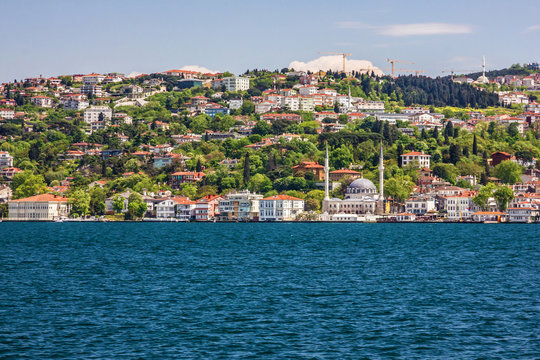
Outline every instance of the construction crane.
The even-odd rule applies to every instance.
[[[403,63],[414,64],[413,62],[403,61],[399,60],[387,59],[387,62],[390,62],[392,67],[391,73],[392,71],[392,77],[396,77],[394,75],[394,71],[400,69],[395,69],[394,66],[395,63]]]
[[[453,77],[456,72],[463,72],[461,73],[476,71],[474,70],[457,70],[451,69],[449,70],[441,71],[441,73],[450,73],[451,75],[451,79],[453,82]]]
[[[353,55],[349,53],[345,53],[329,52],[318,52],[321,54],[327,54],[342,55],[343,59],[343,73],[346,73],[346,57],[351,55]]]
[[[398,69],[399,71],[404,72],[408,72],[415,73],[416,75],[417,78],[420,73],[424,73],[426,71],[422,70],[412,70],[402,69]]]

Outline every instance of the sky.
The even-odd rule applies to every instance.
[[[323,52],[351,52],[350,60],[368,60],[381,69],[389,69],[388,58],[411,62],[395,65],[410,70],[422,70],[429,76],[447,75],[440,72],[455,69],[464,72],[481,71],[482,55],[486,55],[486,69],[500,69],[515,63],[540,62],[540,22],[538,0],[523,0],[513,5],[506,0],[404,1],[379,0],[375,1],[354,0],[350,1],[238,0],[199,0],[195,1],[139,0],[78,1],[66,0],[28,0],[14,1],[0,0],[2,42],[0,53],[0,82],[29,77],[74,74],[120,72],[126,74],[134,72],[149,73],[181,68],[187,65],[195,65],[218,71],[229,71],[239,74],[253,68],[274,70],[286,67],[293,61],[307,62],[323,56]]]

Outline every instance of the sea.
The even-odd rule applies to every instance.
[[[540,225],[484,224],[420,224],[306,223],[9,223],[0,223],[0,359],[540,359]]]

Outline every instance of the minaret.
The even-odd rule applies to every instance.
[[[348,94],[348,108],[349,110],[352,106],[351,93],[351,89],[349,85]]]
[[[485,78],[485,56],[483,56],[483,65],[482,63],[483,75],[482,73],[483,77],[482,79],[484,80]]]
[[[385,210],[384,209],[384,164],[383,149],[382,140],[380,143],[380,151],[379,168],[378,166],[379,172],[379,193],[378,210],[378,214],[383,214]]]
[[[325,172],[325,196],[324,200],[329,200],[329,161],[328,148],[328,144],[326,143],[325,162],[324,170]]]

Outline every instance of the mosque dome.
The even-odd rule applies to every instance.
[[[482,75],[478,77],[477,82],[478,83],[484,84],[488,84],[489,83],[489,79],[484,75]]]
[[[373,194],[377,193],[377,190],[374,184],[370,180],[363,178],[362,178],[354,180],[347,189],[347,194]]]

